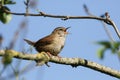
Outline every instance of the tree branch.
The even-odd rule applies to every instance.
[[[117,34],[117,35],[120,39],[120,33],[115,23],[114,24],[114,20],[113,22],[110,18],[103,18],[91,15],[92,16],[71,16],[61,15],[57,15],[47,14],[43,12],[39,12],[38,14],[28,13],[27,14],[27,15],[25,14],[27,13],[19,13],[11,12],[7,10],[5,10],[5,12],[10,14],[17,15],[29,16],[41,16],[46,17],[57,18],[61,18],[61,20],[75,19],[93,19],[102,21],[112,26]]]
[[[51,62],[59,64],[70,65],[73,67],[82,66],[93,69],[94,70],[98,71],[111,76],[118,78],[120,78],[120,71],[115,70],[111,68],[98,64],[94,62],[79,58],[59,58],[55,56],[48,57],[50,56],[48,55],[44,52],[43,52],[39,54],[27,54],[19,52],[12,50],[6,50],[8,51],[4,50],[0,50],[0,56],[4,56],[5,54],[9,54],[10,55],[14,58],[16,58],[26,60],[35,60],[33,61],[40,60],[45,62],[43,63],[47,62]]]

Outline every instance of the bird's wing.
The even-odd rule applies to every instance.
[[[53,41],[53,36],[49,36],[51,35],[47,36],[37,41],[34,46],[36,47],[39,46],[43,46],[51,44]]]

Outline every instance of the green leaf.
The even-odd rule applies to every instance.
[[[114,44],[114,48],[118,49],[120,45],[120,42],[114,42],[113,46]]]
[[[11,63],[12,61],[12,57],[10,56],[4,56],[2,59],[2,63],[5,65],[7,65]]]
[[[120,42],[116,42],[112,43],[112,48],[111,49],[112,53],[117,53],[120,45]]]
[[[12,55],[10,51],[9,50],[5,50],[5,54],[2,58],[2,62],[5,66],[9,65],[12,61],[13,56]]]
[[[111,43],[108,41],[100,41],[95,43],[102,45],[107,48],[111,48]]]
[[[118,41],[114,42],[106,41],[100,41],[96,43],[99,44],[106,48],[106,49],[110,49],[112,53],[118,53],[119,45],[120,47],[120,42]]]
[[[12,18],[12,15],[11,14],[3,13],[2,12],[1,22],[5,24],[6,24],[10,22]]]
[[[4,10],[6,10],[10,11],[11,10],[7,7],[5,6],[1,9],[0,10],[1,15],[0,13],[0,19],[2,23],[6,24],[10,22],[12,18],[12,15],[8,13],[5,13]]]
[[[16,2],[14,2],[11,0],[5,0],[4,3],[5,4],[16,4]]]
[[[104,57],[104,53],[106,49],[107,48],[103,47],[99,49],[98,48],[97,54],[98,58],[103,59]]]
[[[11,0],[0,0],[0,5],[1,3],[3,7],[5,5],[8,4],[16,4],[16,2],[14,2]]]

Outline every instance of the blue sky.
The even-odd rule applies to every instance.
[[[102,25],[100,21],[94,20],[82,20],[82,19],[62,21],[61,19],[38,17],[29,16],[27,17],[28,23],[28,29],[26,32],[27,34],[25,38],[35,41],[51,33],[53,29],[59,26],[63,26],[67,27],[72,26],[69,30],[70,33],[67,37],[66,43],[64,48],[60,54],[60,56],[65,57],[78,57],[93,61],[106,66],[119,70],[120,64],[120,62],[117,56],[112,54],[109,50],[105,53],[105,57],[104,60],[100,60],[97,56],[97,49],[101,47],[101,46],[94,44],[94,42],[104,40],[109,40],[108,36],[106,34]],[[35,10],[31,9],[30,12],[35,13],[37,13],[37,8],[38,9],[48,14],[62,15],[75,16],[85,16],[86,14],[83,8],[83,5],[86,4],[91,12],[92,13],[97,16],[101,16],[99,15],[106,13],[104,12],[109,12],[110,16],[111,19],[115,22],[119,29],[119,23],[120,15],[119,17],[120,11],[119,12],[120,1],[118,0],[102,0],[91,0],[93,1],[86,0],[88,1],[82,0],[73,0],[75,1],[69,0],[42,0],[37,0],[39,3],[37,7]],[[50,63],[51,67],[44,66],[40,67],[35,67],[35,63],[34,61],[32,67],[30,71],[22,75],[21,77],[25,77],[26,80],[39,80],[37,79],[44,80],[62,80],[66,79],[71,80],[77,80],[81,79],[88,80],[96,80],[94,79],[101,80],[118,80],[115,78],[90,69],[83,67],[80,66],[76,68],[72,68],[71,66],[62,65],[58,64]],[[23,16],[19,16],[13,15],[13,18],[10,23],[6,24],[4,24],[0,23],[0,32],[4,37],[4,39],[3,46],[6,47],[14,34],[14,33],[18,28],[21,21],[25,19],[25,17]],[[16,0],[18,4],[9,6],[11,10],[11,11],[18,12],[25,12],[25,7],[23,3],[24,0]],[[108,27],[112,34],[115,40],[119,40],[115,32],[112,27],[108,25],[107,27]],[[18,39],[16,46],[15,45],[15,50],[19,50],[19,45],[18,47],[20,41]],[[27,65],[29,61],[22,61],[21,69],[26,63]],[[21,41],[25,44],[25,48],[28,49],[29,47],[30,46],[23,41]],[[35,49],[32,53],[36,53]],[[15,63],[14,60],[13,63]]]

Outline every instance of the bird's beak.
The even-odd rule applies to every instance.
[[[70,28],[72,27],[67,27],[66,30]]]
[[[65,34],[69,34],[70,33],[66,31],[71,27],[67,27],[65,30]]]

